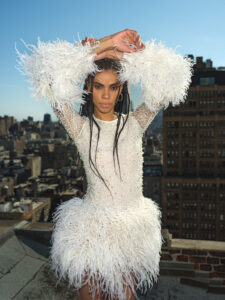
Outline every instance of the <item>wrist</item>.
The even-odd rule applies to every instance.
[[[111,36],[106,36],[108,37],[105,37],[101,39],[97,40],[99,42],[99,46],[98,46],[94,49],[93,49],[92,53],[100,54],[101,53],[105,51],[113,49],[113,42],[111,38]]]

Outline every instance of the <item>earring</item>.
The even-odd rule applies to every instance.
[[[122,102],[123,100],[123,95],[122,92],[118,98],[118,102]]]

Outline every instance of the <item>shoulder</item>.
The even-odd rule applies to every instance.
[[[128,119],[128,123],[131,130],[132,132],[133,130],[134,134],[138,134],[138,135],[142,134],[141,129],[141,127],[138,121],[135,117],[134,111],[130,111],[129,114]],[[127,115],[126,113],[125,116]]]

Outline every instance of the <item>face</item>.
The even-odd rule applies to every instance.
[[[119,82],[116,72],[112,70],[104,70],[98,73],[97,73],[93,81],[93,97],[94,109],[101,113],[106,113],[114,111],[114,107],[116,103],[118,97],[121,93],[123,89],[123,85]],[[89,92],[91,88],[91,87],[89,82],[88,87]]]

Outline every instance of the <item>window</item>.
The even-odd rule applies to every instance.
[[[203,77],[201,78],[200,79],[200,86],[211,86],[215,84],[215,78],[213,77]]]

